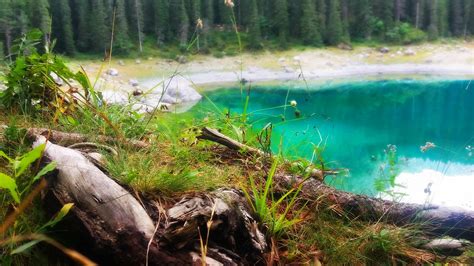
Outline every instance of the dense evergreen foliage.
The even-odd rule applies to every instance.
[[[141,50],[144,40],[152,40],[159,47],[169,44],[185,47],[193,37],[199,36],[199,51],[207,51],[211,47],[218,48],[222,40],[213,40],[222,31],[233,32],[232,22],[234,18],[247,43],[247,47],[257,49],[272,41],[282,47],[287,47],[289,42],[316,46],[325,45],[336,45],[342,42],[360,41],[370,39],[388,42],[408,43],[428,39],[432,40],[441,37],[463,37],[474,34],[474,3],[470,0],[272,0],[234,0],[233,11],[226,5],[224,0],[0,0],[0,23],[1,45],[6,56],[12,53],[12,40],[32,28],[37,28],[45,33],[45,42],[56,39],[58,51],[71,55],[77,52],[86,53],[102,53],[109,50],[113,28],[113,49],[115,53],[125,54],[133,49]]]

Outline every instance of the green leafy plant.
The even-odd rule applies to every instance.
[[[95,104],[99,101],[93,87],[84,71],[74,73],[68,68],[63,60],[59,57],[50,52],[51,48],[47,46],[44,53],[39,52],[37,47],[41,39],[42,33],[37,30],[33,30],[17,40],[14,49],[15,61],[9,65],[9,70],[5,77],[5,81],[6,89],[0,92],[0,103],[6,108],[13,109],[17,109],[25,114],[34,114],[34,112],[39,110],[47,112],[56,111],[63,113],[73,108],[78,100],[88,101],[91,97]],[[84,90],[84,95],[81,95],[77,89],[80,85]],[[73,96],[73,90],[77,97]]]
[[[54,170],[56,166],[56,162],[51,162],[43,168],[29,181],[27,186],[23,189],[21,193],[18,191],[18,187],[16,179],[20,177],[30,166],[33,163],[41,157],[45,147],[44,144],[35,148],[29,152],[25,154],[15,158],[11,158],[4,152],[0,150],[0,157],[6,159],[9,163],[13,173],[13,177],[10,176],[4,173],[0,173],[0,188],[7,189],[12,197],[16,203],[20,203],[20,199],[21,195],[28,191],[31,186],[34,182],[39,180],[41,177]]]

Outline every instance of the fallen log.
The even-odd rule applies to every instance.
[[[209,127],[205,127],[201,129],[201,135],[197,138],[207,140],[215,142],[223,145],[233,150],[240,151],[246,153],[250,153],[256,155],[264,155],[264,152],[260,150],[241,143],[226,136],[215,129],[207,128]]]
[[[44,136],[53,143],[57,143],[66,146],[73,145],[79,143],[87,143],[91,138],[86,135],[78,133],[68,133],[50,129],[44,128],[27,128],[27,136],[34,137],[40,135]],[[147,148],[151,145],[148,143],[143,141],[130,139],[126,139],[123,141],[118,140],[120,139],[102,135],[93,138],[99,142],[110,143],[115,143],[119,142],[126,145],[139,149]]]
[[[218,143],[227,147],[232,150],[240,152],[258,156],[262,156],[269,155],[261,150],[254,148],[239,142],[221,133],[218,130],[205,127],[201,129],[201,133],[198,137],[198,139],[208,140],[214,142]],[[311,177],[322,179],[326,175],[336,175],[340,172],[337,170],[324,170],[324,171],[317,169],[312,169],[312,172],[310,173]]]
[[[49,196],[54,199],[45,201],[54,201],[61,205],[68,203],[75,203],[71,212],[75,220],[68,229],[79,230],[80,237],[87,240],[80,241],[91,247],[85,250],[94,254],[93,258],[104,264],[119,265],[179,265],[202,264],[198,233],[205,235],[207,223],[211,220],[213,225],[210,229],[209,248],[205,259],[207,264],[218,265],[233,265],[254,264],[261,260],[262,253],[266,250],[265,238],[259,230],[242,193],[235,190],[221,190],[211,193],[185,198],[168,211],[167,221],[154,223],[145,209],[130,193],[102,172],[79,151],[53,144],[42,135],[36,136],[35,147],[45,143],[44,159],[57,162],[56,175],[50,182]]]
[[[77,133],[73,133],[63,132],[46,128],[26,128],[26,133],[28,137],[34,140],[36,136],[40,135],[44,136],[49,140],[55,143],[65,146],[80,144],[84,145],[89,143],[89,146],[95,146],[100,148],[104,148],[110,152],[117,153],[112,148],[112,150],[108,147],[98,144],[94,143],[90,143],[91,137],[83,134]],[[122,144],[127,145],[136,149],[142,149],[147,148],[151,145],[148,143],[143,141],[131,139],[120,140],[116,138],[108,136],[100,135],[93,139],[101,142],[114,144],[119,142]],[[3,132],[8,126],[4,125],[0,125],[0,132],[4,133]],[[0,135],[0,139],[4,136]]]
[[[45,159],[57,162],[57,177],[52,181],[50,192],[60,204],[74,203],[73,214],[78,219],[85,230],[87,235],[93,242],[93,250],[115,264],[122,265],[142,265],[145,261],[145,254],[148,241],[153,237],[155,226],[145,210],[131,194],[107,176],[78,151],[53,144],[41,136],[37,136],[34,146],[46,144],[44,155]],[[161,261],[167,263],[181,263],[189,260],[188,256],[183,258],[175,257],[170,253],[157,249],[156,246],[150,254],[151,261]]]
[[[310,200],[315,200],[322,197],[330,204],[334,204],[340,208],[344,213],[352,218],[357,218],[372,221],[382,221],[395,224],[400,226],[415,223],[424,229],[439,235],[448,235],[455,238],[474,241],[474,212],[459,208],[455,208],[431,205],[426,206],[418,204],[400,203],[342,191],[335,189],[324,184],[322,181],[314,179],[304,181],[300,195],[304,198]],[[278,174],[273,178],[276,185],[276,190],[285,191],[303,182],[303,177],[282,174]]]
[[[440,206],[401,203],[364,196],[337,190],[324,184],[323,178],[319,179],[315,178],[305,179],[301,177],[282,174],[278,174],[274,177],[275,187],[284,193],[295,186],[303,183],[301,195],[307,199],[314,200],[323,197],[331,203],[335,204],[341,208],[345,213],[355,218],[359,218],[372,221],[384,221],[400,225],[404,225],[412,223],[417,223],[426,229],[441,235],[445,234],[457,238],[464,238],[471,241],[474,241],[474,212],[458,208],[451,208]],[[255,149],[230,138],[214,129],[204,128],[200,138],[216,142],[234,150],[241,151],[239,150],[249,151],[255,154],[261,154],[262,152]],[[324,175],[331,174],[335,172],[329,172],[324,171]],[[323,176],[322,171],[319,175]]]

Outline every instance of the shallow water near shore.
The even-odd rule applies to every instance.
[[[296,85],[290,84],[252,87],[250,91],[249,116],[256,129],[261,128],[271,121],[274,125],[272,150],[278,152],[280,139],[283,138],[283,152],[288,156],[301,156],[314,161],[314,146],[318,146],[326,168],[348,168],[338,176],[326,178],[326,182],[332,186],[347,191],[409,202],[425,203],[474,208],[474,201],[471,190],[474,185],[474,85],[468,80],[386,80],[338,84]],[[206,98],[190,111],[203,116],[214,104],[222,109],[226,108],[234,112],[242,112],[246,93],[242,96],[239,88],[224,88],[205,92]],[[297,103],[296,108],[283,106],[286,99]]]

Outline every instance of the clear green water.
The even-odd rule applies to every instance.
[[[387,157],[384,151],[390,143],[397,146],[396,174],[406,179],[403,189],[398,189],[404,193],[419,193],[418,202],[423,195],[423,189],[438,174],[444,183],[451,175],[474,183],[474,155],[470,154],[469,145],[474,147],[474,85],[466,80],[446,81],[389,80],[382,81],[359,82],[333,85],[329,84],[305,86],[284,84],[277,86],[253,87],[250,93],[249,112],[255,112],[250,118],[258,128],[269,122],[275,123],[273,146],[274,151],[278,149],[279,138],[283,137],[284,151],[287,155],[302,156],[310,159],[313,152],[312,143],[319,144],[321,134],[325,147],[323,155],[327,167],[350,169],[349,173],[325,180],[329,184],[343,190],[370,195],[379,194],[374,185],[377,179],[386,178],[388,172]],[[220,108],[226,108],[234,112],[242,112],[243,104],[240,90],[236,88],[224,88],[206,93],[207,97]],[[295,100],[301,116],[297,121],[294,107],[286,109],[286,122],[282,124],[282,117],[285,113],[283,108],[267,109],[284,105],[286,96],[289,91],[288,101]],[[209,100],[204,100],[194,108],[192,112],[201,112],[210,108]],[[419,148],[427,142],[433,142],[438,147],[423,153]],[[425,183],[411,186],[409,182],[419,180]],[[419,177],[422,172],[425,177]],[[440,187],[441,191],[447,187]]]

